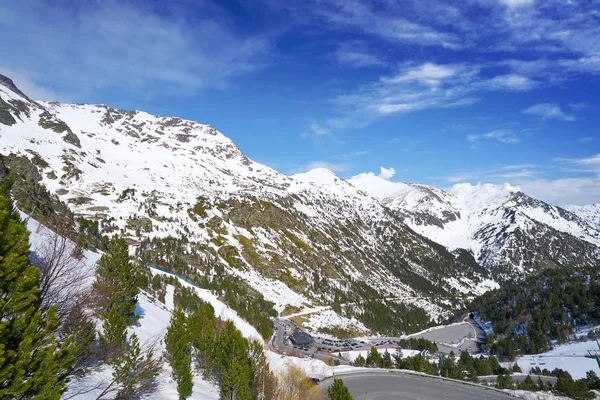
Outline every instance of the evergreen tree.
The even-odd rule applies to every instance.
[[[353,363],[354,366],[359,367],[364,367],[365,365],[365,359],[360,353],[356,358]]]
[[[348,389],[345,385],[341,379],[336,378],[331,386],[327,389],[328,399],[331,400],[354,400],[350,393]]]
[[[122,238],[115,238],[110,242],[108,251],[100,258],[96,272],[96,277],[93,287],[97,295],[100,314],[102,316],[109,312],[114,305],[127,324],[134,322],[135,318],[135,311],[139,286],[139,279],[134,266],[130,260],[127,241]]]
[[[534,391],[538,390],[538,387],[531,377],[532,376],[528,375],[523,382],[519,385],[519,389],[531,391]]]
[[[106,315],[103,324],[103,332],[100,336],[100,344],[103,346],[106,353],[106,357],[110,360],[116,355],[122,353],[122,348],[127,339],[126,324],[125,320],[121,314],[117,310],[116,305],[113,304],[110,310]]]
[[[223,400],[252,400],[252,395],[251,387],[252,381],[252,374],[251,365],[248,354],[248,342],[236,328],[232,322],[228,321],[219,335],[216,347],[215,362],[218,380],[221,387],[221,393],[220,398]]]
[[[137,336],[133,334],[128,341],[124,343],[122,351],[113,366],[113,379],[96,399],[103,399],[115,392],[116,392],[115,400],[131,400],[138,399],[151,392],[154,386],[155,379],[162,367],[162,363],[159,359],[155,358],[152,349],[143,355]]]
[[[74,355],[77,361],[74,366],[74,374],[80,376],[86,372],[87,368],[98,362],[96,339],[96,324],[91,319],[82,309],[81,304],[77,304],[70,312],[62,323],[61,333],[64,338],[72,336],[75,347]]]
[[[365,364],[367,367],[371,367],[375,368],[380,366],[382,362],[381,356],[377,350],[373,345],[367,356]]]
[[[0,193],[0,294],[0,385],[0,399],[59,399],[64,390],[70,372],[75,362],[72,338],[67,338],[63,343],[59,343],[55,335],[59,323],[53,306],[46,311],[42,310],[38,288],[40,280],[39,270],[30,264],[28,258],[29,247],[28,234],[25,227],[14,210],[7,191],[10,184],[4,179]]]
[[[263,350],[263,346],[259,342],[255,341],[250,344],[250,357],[252,365],[252,371],[253,379],[252,386],[253,398],[259,400],[266,400],[275,399],[279,396],[278,389],[278,382],[276,376],[271,372]]]
[[[586,385],[592,390],[599,390],[600,388],[600,379],[596,373],[594,371],[590,370],[591,371],[587,371],[585,381]]]
[[[170,325],[165,336],[165,343],[168,360],[173,370],[173,375],[177,383],[177,388],[180,399],[184,399],[192,393],[193,384],[192,380],[191,361],[191,346],[186,317],[183,311],[177,309],[172,316]]]
[[[514,385],[511,376],[507,374],[502,373],[498,375],[497,380],[496,386],[501,389],[512,389]]]
[[[394,364],[392,359],[390,353],[386,350],[383,355],[381,363],[381,367],[384,368],[390,369],[394,367]]]
[[[204,301],[188,318],[188,323],[191,339],[191,343],[194,350],[195,357],[198,363],[198,367],[205,370],[205,374],[209,376],[213,374],[213,367],[212,363],[215,349],[216,337],[216,320],[213,307]]]

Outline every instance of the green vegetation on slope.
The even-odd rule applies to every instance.
[[[596,325],[600,323],[600,267],[573,268],[549,269],[538,275],[530,277],[521,282],[510,284],[503,288],[488,292],[473,301],[472,309],[478,311],[482,319],[493,323],[494,334],[489,336],[487,348],[491,354],[512,360],[519,354],[535,354],[551,350],[551,340],[555,339],[560,343],[565,342],[574,329],[586,325]]]

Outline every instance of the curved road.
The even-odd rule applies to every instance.
[[[442,399],[457,400],[509,400],[511,395],[453,382],[419,376],[393,373],[367,373],[352,375],[341,375],[336,377],[342,379],[352,395],[357,400],[367,399],[372,400],[438,400]],[[333,383],[333,379],[326,379],[320,384],[324,390]]]

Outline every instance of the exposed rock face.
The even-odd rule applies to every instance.
[[[600,225],[594,222],[592,218],[582,218],[567,209],[551,205],[531,197],[509,185],[480,185],[458,184],[448,192],[422,185],[385,182],[377,182],[378,177],[362,175],[351,180],[355,186],[373,192],[375,188],[387,187],[380,201],[403,219],[412,228],[423,235],[452,249],[461,248],[469,250],[480,264],[490,271],[495,280],[502,281],[516,279],[541,269],[565,266],[580,266],[600,263]]]

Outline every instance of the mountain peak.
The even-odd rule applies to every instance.
[[[402,190],[406,184],[402,183],[394,182],[384,179],[377,175],[371,172],[366,173],[361,173],[349,179],[349,182],[358,189],[362,190],[371,196],[379,199],[383,199],[392,195]]]
[[[12,79],[4,75],[0,74],[0,84],[4,86],[11,91],[19,96],[32,103],[35,103],[16,86]]]
[[[334,172],[329,169],[322,167],[318,167],[305,172],[292,175],[292,178],[304,182],[310,183],[331,184],[335,182],[340,179]]]

